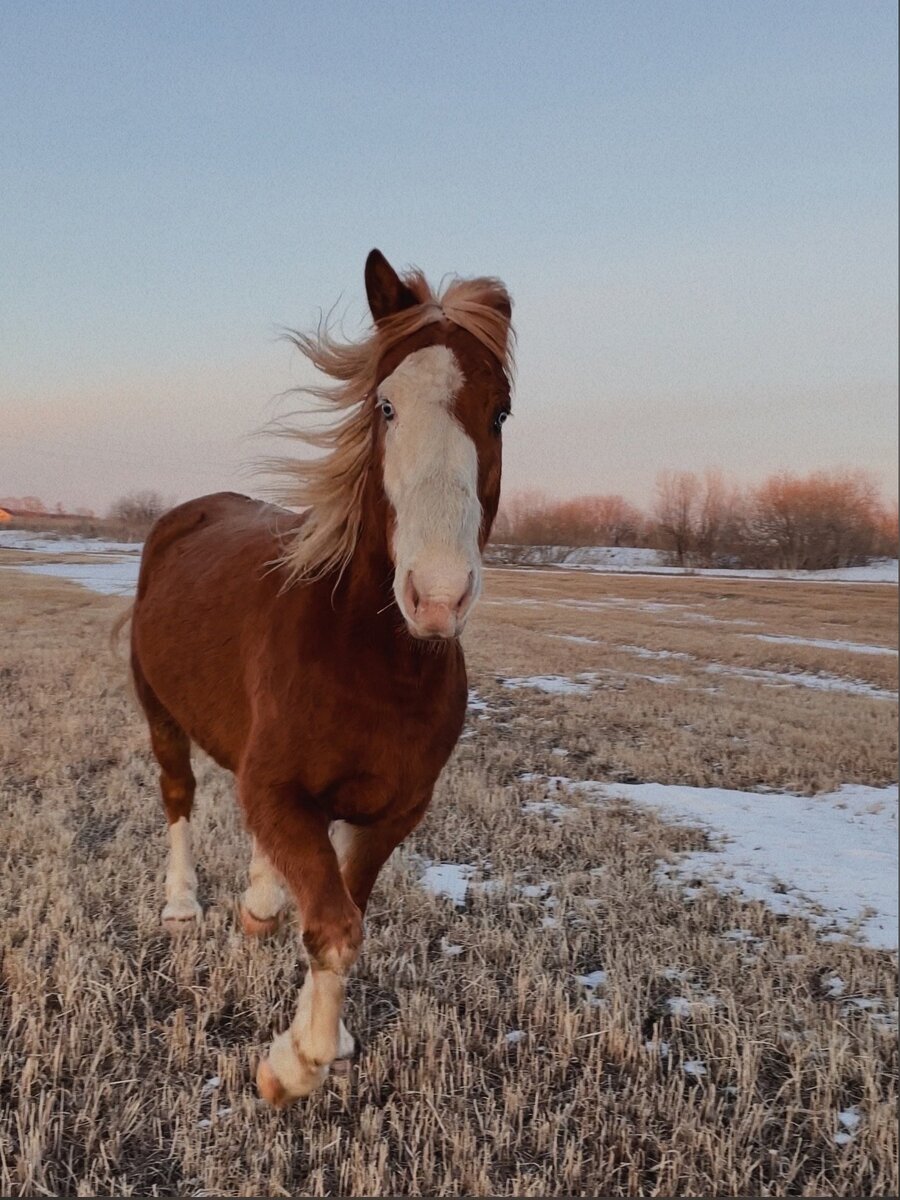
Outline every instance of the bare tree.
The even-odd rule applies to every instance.
[[[864,471],[851,472],[818,472],[804,478],[784,473],[767,478],[751,495],[743,557],[752,561],[753,565],[809,570],[834,568],[863,563],[880,551],[885,525],[885,513],[873,481]]]
[[[696,473],[683,471],[663,471],[657,477],[654,515],[664,548],[668,550],[678,566],[687,565],[696,543],[701,487]]]
[[[118,499],[110,507],[108,517],[118,525],[122,536],[128,538],[144,538],[156,520],[171,506],[171,502],[162,497],[160,493],[152,490],[146,490],[129,494]]]

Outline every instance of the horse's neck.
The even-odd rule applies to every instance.
[[[435,683],[449,671],[454,674],[462,663],[459,647],[446,646],[446,654],[433,653],[433,648],[417,642],[408,632],[393,595],[394,565],[388,550],[386,530],[386,514],[376,510],[362,528],[353,554],[337,586],[327,579],[320,582],[327,588],[330,620],[340,624],[343,642],[359,647],[360,657],[370,661],[382,659],[388,665],[392,676],[412,676],[422,685],[428,680]]]

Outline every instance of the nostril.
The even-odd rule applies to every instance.
[[[458,601],[455,607],[457,612],[461,612],[471,597],[474,585],[474,573],[470,571],[468,577],[466,589]]]
[[[407,576],[405,590],[405,599],[407,607],[414,615],[419,608],[421,597],[413,581],[412,571]]]

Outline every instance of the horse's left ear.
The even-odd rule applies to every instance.
[[[374,321],[379,322],[419,303],[417,297],[403,282],[379,249],[373,249],[368,256],[365,267],[365,282],[368,302]]]

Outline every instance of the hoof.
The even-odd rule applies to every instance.
[[[278,930],[280,923],[280,914],[267,918],[262,919],[255,916],[242,904],[240,908],[240,919],[243,932],[248,936],[260,938],[270,936]]]
[[[267,1060],[260,1062],[256,1077],[257,1088],[262,1099],[276,1109],[284,1109],[292,1103],[292,1099],[281,1083]]]
[[[198,902],[193,897],[181,897],[167,903],[162,912],[162,922],[165,929],[174,936],[191,931],[195,928],[202,914],[202,910]]]
[[[305,1098],[323,1084],[328,1074],[328,1066],[314,1063],[297,1054],[291,1035],[291,1030],[287,1030],[272,1041],[268,1057],[259,1064],[256,1077],[257,1087],[262,1098],[275,1108],[283,1109],[298,1099]]]

